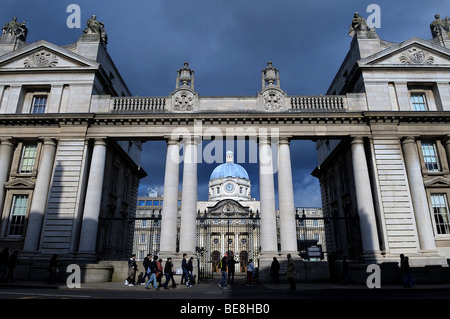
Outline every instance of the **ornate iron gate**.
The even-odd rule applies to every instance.
[[[225,253],[234,258],[235,262],[235,274],[244,273],[246,264],[249,259],[253,259],[257,267],[260,250],[260,220],[259,215],[255,215],[251,213],[247,216],[240,216],[238,217],[230,215],[229,217],[217,216],[209,216],[206,214],[197,217],[197,250],[199,269],[199,280],[213,277],[215,273],[220,273],[219,262]]]

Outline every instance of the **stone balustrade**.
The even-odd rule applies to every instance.
[[[295,96],[290,98],[291,109],[296,110],[321,111],[321,110],[328,111],[332,110],[341,111],[345,110],[345,98],[342,96]]]
[[[110,109],[113,112],[140,112],[144,111],[151,112],[159,112],[164,111],[166,103],[166,98],[152,97],[121,97],[119,98],[112,98],[112,101]]]

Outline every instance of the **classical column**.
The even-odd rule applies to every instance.
[[[260,190],[260,212],[261,224],[260,229],[261,253],[273,254],[278,253],[276,221],[275,208],[274,175],[272,153],[270,138],[264,137],[259,137],[259,184]]]
[[[42,226],[46,208],[54,162],[56,150],[56,143],[51,139],[46,138],[43,142],[41,160],[39,166],[31,204],[23,250],[29,252],[36,252],[39,248]]]
[[[280,138],[278,150],[278,184],[279,206],[280,238],[281,248],[282,254],[291,253],[297,253],[298,250],[297,245],[296,224],[295,217],[295,208],[293,188],[291,163],[290,152],[290,144],[288,138]]]
[[[14,151],[14,145],[10,139],[1,139],[0,148],[0,163],[2,163],[0,166],[0,212],[3,209],[5,193],[4,184],[8,181],[9,177],[13,151]],[[1,236],[4,236],[6,232],[7,223],[2,223],[2,227],[0,232]],[[2,219],[7,221],[8,217],[9,211],[3,211]]]
[[[446,136],[448,137],[444,138],[443,142],[445,149],[447,160],[448,165],[450,168],[450,136]]]
[[[420,160],[418,155],[416,143],[414,137],[406,137],[402,142],[405,163],[412,200],[417,228],[420,247],[422,251],[427,250],[434,250],[436,249],[431,218],[429,209],[428,202],[423,180]]]
[[[180,253],[186,253],[189,255],[195,254],[196,240],[196,235],[197,193],[197,150],[198,146],[195,138],[186,140],[183,165],[183,184],[182,188],[181,211],[180,236],[180,248],[179,246]]]
[[[363,254],[371,254],[378,253],[380,249],[379,245],[374,207],[371,186],[366,158],[363,139],[362,137],[354,137],[351,143],[353,171],[355,183],[356,197],[359,217]]]
[[[164,202],[162,214],[161,227],[160,252],[160,256],[168,257],[176,254],[177,228],[178,205],[179,173],[179,151],[180,149],[178,140],[169,140],[167,143],[167,148],[165,172],[164,185],[164,196],[163,198]]]
[[[101,209],[101,205],[103,188],[103,184],[106,160],[106,143],[104,139],[96,139],[94,143],[87,187],[81,228],[79,250],[80,253],[94,254],[96,249],[98,226],[98,222]]]

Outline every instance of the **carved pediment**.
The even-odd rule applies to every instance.
[[[449,187],[450,185],[450,179],[446,178],[442,176],[438,176],[427,180],[424,182],[425,187]]]
[[[74,53],[52,44],[46,41],[42,40],[26,46],[20,49],[0,57],[0,70],[25,70],[33,68],[48,69],[52,69],[56,68],[60,69],[89,68],[98,68],[98,63],[87,59]]]
[[[450,50],[443,47],[418,38],[413,38],[402,43],[394,45],[373,55],[360,60],[358,63],[361,66],[371,66],[369,65],[378,66],[415,66],[446,65],[450,66]]]
[[[5,188],[10,189],[33,189],[35,185],[35,183],[29,179],[19,178],[15,179],[12,179],[14,180],[7,182],[4,184]]]
[[[221,201],[214,205],[215,206],[208,207],[208,215],[212,215],[223,218],[230,217],[237,217],[248,216],[250,212],[249,208],[242,205],[238,202],[234,200],[230,199],[226,199]]]

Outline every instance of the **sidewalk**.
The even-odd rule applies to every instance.
[[[370,290],[366,285],[356,284],[351,284],[346,286],[340,283],[333,282],[319,283],[312,283],[296,282],[297,291],[346,290]],[[43,281],[17,281],[13,283],[0,283],[0,289],[5,288],[26,288],[49,289],[71,289],[64,283],[49,284]],[[100,283],[81,283],[81,288],[89,290],[93,289],[98,290],[106,289],[109,290],[145,290],[144,285],[137,285],[133,287],[128,287],[122,282],[104,282]],[[417,284],[411,288],[403,288],[401,284],[382,284],[380,288],[373,288],[373,290],[450,290],[450,284]],[[229,289],[249,289],[257,291],[268,290],[273,290],[275,294],[278,291],[288,291],[289,286],[288,283],[282,283],[278,285],[268,283],[256,284],[251,287],[247,287],[244,283],[238,283],[234,285],[228,285]],[[211,291],[211,288],[218,289],[217,284],[214,280],[208,282],[197,284],[193,287],[189,288],[183,285],[178,285],[177,290],[191,289],[195,288],[196,291]]]

